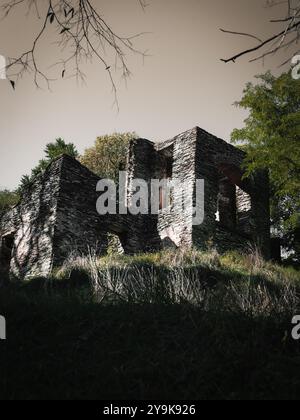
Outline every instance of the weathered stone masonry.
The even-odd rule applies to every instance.
[[[122,247],[126,253],[135,253],[161,249],[166,246],[183,247],[189,248],[193,246],[203,249],[214,246],[221,252],[233,249],[245,250],[251,245],[258,246],[267,259],[270,255],[269,181],[267,173],[262,171],[247,179],[243,177],[242,163],[245,157],[244,152],[196,127],[168,141],[154,143],[144,139],[133,140],[130,144],[127,160],[127,199],[129,204],[135,191],[133,180],[137,178],[144,179],[150,186],[151,179],[165,179],[172,178],[189,183],[188,194],[190,206],[184,213],[173,206],[172,212],[162,208],[157,215],[115,215],[99,216],[96,210],[97,193],[96,186],[99,178],[75,160],[67,156],[62,156],[51,164],[42,176],[35,180],[18,205],[5,215],[1,223],[0,240],[0,261],[15,278],[25,279],[35,276],[48,276],[53,268],[60,265],[72,253],[86,254],[91,250],[101,254],[106,252],[108,243],[108,232],[119,237]],[[193,226],[192,220],[195,198],[195,185],[197,179],[205,179],[205,216],[204,223],[198,226]],[[173,204],[182,199],[181,194],[176,189],[173,193]]]

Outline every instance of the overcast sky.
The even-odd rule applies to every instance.
[[[52,85],[52,91],[36,89],[30,77],[25,77],[14,92],[8,81],[0,81],[0,187],[15,188],[23,174],[28,173],[43,155],[43,150],[46,143],[62,136],[66,141],[75,143],[80,152],[92,145],[97,136],[113,132],[135,131],[142,137],[155,141],[167,139],[196,125],[228,141],[232,130],[242,126],[245,113],[232,105],[240,98],[245,84],[253,79],[254,75],[271,69],[278,74],[276,66],[280,60],[273,58],[267,60],[264,66],[261,62],[249,64],[249,56],[234,64],[224,64],[219,60],[255,44],[255,40],[222,34],[218,28],[254,33],[265,38],[278,28],[268,20],[282,15],[282,9],[265,9],[265,0],[149,0],[145,13],[139,6],[137,0],[99,0],[99,9],[105,18],[118,33],[128,35],[145,31],[150,33],[137,40],[137,47],[148,52],[150,56],[144,61],[138,56],[128,57],[132,76],[126,87],[119,74],[115,75],[118,87],[119,113],[112,107],[113,97],[107,74],[96,61],[84,67],[87,78],[86,85],[79,85],[72,79],[59,80]],[[37,19],[25,16],[24,9],[20,9],[6,20],[0,22],[0,55],[13,56],[28,49],[41,24]],[[46,38],[40,41],[39,60],[45,67],[57,61],[54,48]],[[60,71],[51,70],[52,75],[60,76]]]

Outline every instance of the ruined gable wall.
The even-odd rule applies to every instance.
[[[216,220],[217,205],[219,190],[220,173],[219,168],[226,164],[237,168],[241,168],[245,157],[245,153],[231,145],[198,128],[197,152],[196,165],[196,177],[205,179],[205,220],[202,226],[194,226],[193,233],[194,243],[201,248],[206,248],[207,244],[216,246],[224,250],[229,249],[239,249],[238,243],[242,243],[248,248],[249,242],[259,245],[264,256],[268,257],[269,243],[269,186],[268,177],[265,172],[258,173],[247,180],[243,180],[241,186],[247,193],[251,195],[251,201],[252,207],[246,222],[250,236],[245,235],[247,232],[238,231],[238,224],[236,231],[222,228]],[[244,204],[249,207],[249,197],[245,194],[237,194],[238,201],[237,206],[238,210],[244,207]]]
[[[209,134],[197,128],[196,166],[196,179],[204,179],[205,183],[205,190],[204,194],[205,200],[204,208],[205,216],[203,224],[198,226],[193,226],[193,243],[201,249],[206,249],[216,237],[216,221],[217,205],[219,190],[219,174],[216,165],[216,158],[225,152],[223,143],[220,144],[219,141]],[[227,154],[231,160],[231,150],[228,149]]]
[[[194,226],[193,231],[193,236],[194,242],[199,248],[204,249],[210,246],[221,246],[226,250],[227,244],[229,249],[231,246],[231,240],[232,234],[224,229],[219,230],[219,225],[216,219],[216,214],[218,209],[217,205],[220,191],[220,180],[222,177],[218,169],[218,165],[225,164],[229,164],[240,168],[245,154],[224,141],[213,136],[205,131],[198,128],[197,133],[196,172],[196,178],[205,180],[205,218],[203,224],[199,226]]]
[[[18,209],[19,205],[17,204],[7,212],[3,215],[0,221],[0,238],[10,234],[14,234],[17,229],[19,224],[19,217],[18,215],[19,211]]]
[[[102,218],[97,214],[96,205],[98,194],[96,191],[96,185],[100,178],[87,169],[74,159],[67,156],[63,156],[62,161],[61,178],[56,218],[55,232],[53,240],[54,242],[54,265],[58,267],[71,254],[82,254],[87,255],[90,251],[100,253],[106,251],[107,243],[106,226]]]
[[[173,179],[179,181],[179,183],[188,182],[190,187],[185,190],[187,201],[187,207],[184,212],[181,205],[183,199],[181,190],[176,188],[173,192],[173,204],[171,213],[166,209],[161,210],[158,217],[158,231],[160,236],[164,241],[168,241],[177,246],[192,247],[192,212],[195,177],[195,169],[196,149],[197,133],[194,128],[176,137],[170,141],[157,145],[157,152],[163,151],[167,147],[173,146]],[[178,202],[178,207],[175,206]]]
[[[148,186],[149,198],[148,206],[150,210],[151,191],[151,179],[155,177],[155,171],[157,155],[156,154],[154,143],[144,139],[138,139],[130,142],[127,163],[127,203],[130,208],[131,199],[135,191],[133,183],[133,179],[142,179],[146,181]],[[160,248],[160,239],[157,230],[157,215],[151,215],[149,210],[149,215],[129,215],[123,219],[126,230],[126,242],[124,248],[126,252],[130,253],[145,252],[158,249]]]
[[[13,253],[11,263],[11,275],[20,279],[25,279],[37,276],[46,276],[50,274],[52,268],[53,254],[53,241],[55,226],[58,193],[59,193],[61,166],[61,161],[57,160],[47,169],[43,175],[36,178],[24,195],[20,203],[16,208],[17,227],[15,232]]]
[[[150,201],[151,185],[151,179],[155,179],[159,180],[165,177],[164,156],[166,149],[171,149],[170,159],[173,159],[172,178],[180,182],[189,182],[190,190],[186,189],[185,192],[188,198],[188,205],[184,212],[181,205],[183,199],[181,190],[176,188],[173,192],[172,203],[172,212],[169,208],[161,209],[157,215],[137,216],[130,216],[126,219],[129,224],[128,235],[128,244],[132,252],[138,252],[159,249],[166,244],[176,246],[181,246],[192,247],[192,220],[193,188],[195,181],[195,166],[196,130],[190,130],[166,142],[155,144],[147,140],[140,139],[132,141],[129,148],[128,165],[128,202],[130,206],[130,200],[134,190],[132,184],[133,179],[139,178],[144,180],[148,183],[149,195]],[[179,202],[180,206],[175,205]]]

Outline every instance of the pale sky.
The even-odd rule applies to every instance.
[[[145,13],[139,6],[137,0],[101,0],[91,2],[97,4],[104,17],[118,33],[129,35],[145,31],[150,33],[137,40],[136,46],[149,52],[144,64],[140,57],[128,56],[132,76],[126,86],[118,74],[114,75],[118,86],[119,113],[112,107],[113,97],[107,73],[97,61],[83,67],[87,77],[86,85],[79,85],[72,79],[61,80],[59,71],[50,73],[60,79],[51,86],[53,91],[36,89],[29,75],[21,80],[14,92],[7,80],[0,80],[0,187],[15,188],[23,174],[28,173],[42,156],[45,144],[61,136],[67,141],[75,143],[80,152],[92,145],[97,136],[114,132],[136,131],[141,137],[154,141],[168,139],[196,125],[228,141],[232,130],[242,126],[246,114],[232,105],[240,98],[245,84],[257,74],[272,69],[277,75],[281,70],[276,69],[281,59],[270,58],[265,62],[249,63],[250,57],[244,57],[235,64],[224,64],[219,60],[238,52],[242,49],[254,46],[256,41],[221,33],[218,28],[254,33],[263,38],[272,34],[276,26],[269,22],[271,18],[282,17],[282,9],[265,9],[265,0],[149,0]],[[0,54],[4,56],[15,56],[31,47],[31,42],[42,22],[26,16],[23,8],[16,13],[0,23]],[[54,47],[45,39],[40,42],[39,60],[45,68],[58,60]]]

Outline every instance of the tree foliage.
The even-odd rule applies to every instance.
[[[68,155],[74,158],[78,158],[79,156],[76,146],[72,143],[66,143],[62,138],[58,138],[53,142],[47,144],[45,150],[44,149],[45,158],[40,160],[37,166],[33,168],[30,175],[24,175],[21,180],[18,190],[20,194],[28,187],[35,177],[44,172],[47,167],[48,167],[50,163],[59,157],[64,154]]]
[[[247,152],[246,169],[248,175],[259,169],[269,168],[272,187],[272,206],[273,226],[282,233],[288,246],[299,247],[300,240],[299,236],[300,218],[300,81],[292,78],[291,73],[285,73],[277,78],[269,72],[263,75],[257,76],[258,84],[248,83],[244,91],[243,98],[236,104],[240,107],[249,111],[249,115],[245,122],[245,128],[233,130],[232,140],[237,143],[242,143]],[[300,248],[298,252],[300,257]]]
[[[64,154],[68,155],[76,159],[79,155],[75,145],[72,143],[66,143],[62,138],[58,138],[52,143],[48,143],[46,146],[45,150],[46,162],[50,162],[54,160]]]
[[[19,199],[19,195],[15,192],[10,191],[6,189],[1,191],[0,192],[0,221],[4,213],[7,211],[17,203]]]
[[[115,133],[110,135],[101,136],[97,138],[94,146],[85,150],[84,154],[80,159],[81,163],[87,167],[93,172],[102,178],[106,178],[118,180],[119,170],[125,170],[126,159],[129,143],[129,141],[137,137],[135,133]]]

